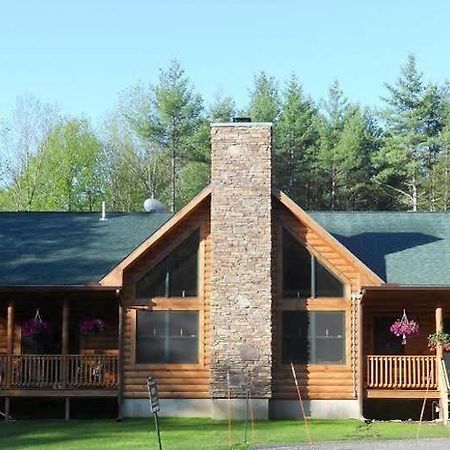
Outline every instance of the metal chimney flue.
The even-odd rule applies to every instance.
[[[107,220],[106,215],[106,210],[105,201],[102,201],[102,209],[101,214],[100,221],[105,221]]]

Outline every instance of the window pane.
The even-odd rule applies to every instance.
[[[137,336],[154,337],[158,336],[160,337],[166,335],[166,319],[167,319],[165,311],[137,311]]]
[[[343,297],[344,293],[344,288],[342,282],[331,273],[316,259],[315,262],[316,289],[316,297]]]
[[[170,292],[169,296],[174,297],[191,297],[197,295],[198,261],[199,232],[197,231],[177,248],[171,256],[170,279]]]
[[[169,361],[171,363],[185,364],[190,363],[198,363],[198,340],[196,336],[194,338],[188,337],[174,337],[171,339],[171,343]]]
[[[285,229],[283,233],[283,297],[306,298],[311,296],[311,256],[304,246],[291,236]]]
[[[316,341],[316,354],[315,363],[322,364],[326,363],[330,363],[341,364],[345,362],[344,351],[344,338],[318,338]]]
[[[158,297],[166,297],[166,287],[167,265],[168,263],[166,258],[156,266],[147,274],[137,282],[136,289],[136,295],[137,299],[148,299]]]
[[[316,336],[327,337],[342,337],[344,333],[344,313],[339,311],[335,312],[316,312],[315,323]]]
[[[167,362],[168,356],[166,353],[166,349],[165,345],[166,341],[165,338],[151,338],[139,337],[136,342],[136,363],[162,363]]]
[[[197,229],[189,238],[184,241],[167,257],[153,268],[142,278],[137,282],[136,289],[136,293],[137,299],[147,299],[158,297],[188,297],[197,296],[198,274],[198,257],[199,233]]]
[[[294,362],[297,363],[307,363],[309,359],[310,347],[308,340],[309,318],[307,312],[295,311],[284,311],[282,317],[282,359],[284,363]]]
[[[198,332],[198,311],[172,311],[170,317],[170,336],[174,337],[179,336],[192,337],[196,337]]]
[[[315,336],[313,336],[315,348],[314,363],[345,363],[345,313],[338,311],[336,312],[314,312],[314,324]]]
[[[136,336],[136,363],[198,363],[198,349],[199,341],[198,337],[199,317],[198,311],[137,311]]]

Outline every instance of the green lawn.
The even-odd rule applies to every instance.
[[[157,449],[153,419],[129,419],[121,423],[103,420],[63,422],[41,421],[26,421],[0,425],[0,449],[90,450],[103,449]],[[162,438],[164,450],[178,449],[207,449],[216,450],[229,448],[228,443],[229,439],[227,422],[202,419],[161,419]],[[375,423],[368,425],[355,420],[327,421],[314,419],[311,423],[311,431],[315,441],[383,438],[387,439],[416,438],[417,423]],[[252,443],[278,443],[303,442],[307,439],[303,422],[297,421],[269,421],[255,423],[253,434],[250,425],[248,431],[248,441]],[[425,423],[421,426],[420,437],[450,437],[450,429],[436,424]],[[235,422],[232,426],[232,449],[247,449],[243,443],[244,437],[244,424]]]

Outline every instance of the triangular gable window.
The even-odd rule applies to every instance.
[[[283,229],[283,296],[286,298],[306,298],[329,297],[343,297],[344,293],[344,287],[342,282],[326,268],[300,243],[287,231]]]
[[[198,290],[198,259],[199,237],[198,229],[177,247],[163,260],[154,267],[136,283],[136,297],[139,299],[147,299],[161,297],[196,297]]]

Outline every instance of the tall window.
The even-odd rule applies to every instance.
[[[345,364],[345,313],[340,311],[316,311],[312,312],[298,311],[284,311],[282,318],[282,357],[283,363],[287,363],[291,362],[303,364],[309,363],[326,364]]]
[[[185,364],[198,363],[198,354],[199,340],[198,336],[199,324],[199,311],[137,311],[136,336],[136,363],[140,364],[147,363],[162,363]]]
[[[137,299],[146,299],[160,297],[196,297],[198,290],[198,259],[199,237],[199,231],[197,230],[177,247],[171,254],[153,268],[142,278],[137,282],[136,289],[136,293]]]
[[[344,293],[344,287],[342,282],[326,268],[302,245],[287,231],[283,229],[283,297],[293,298],[343,297]]]

